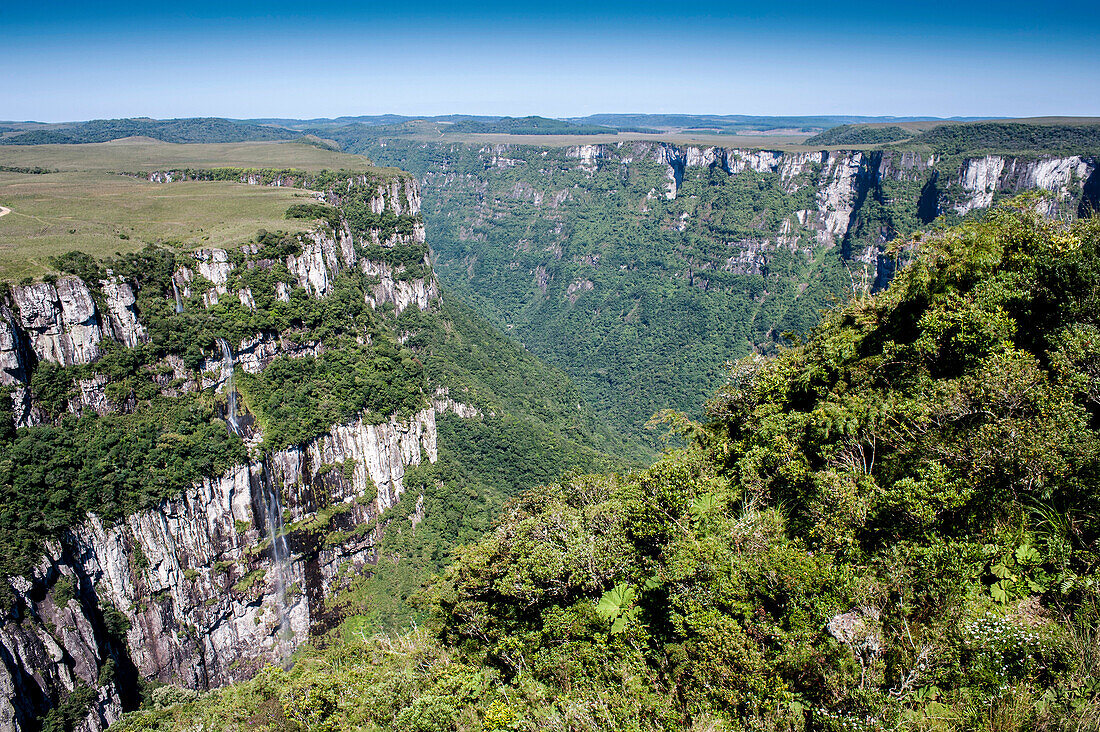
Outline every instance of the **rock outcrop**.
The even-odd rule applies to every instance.
[[[30,577],[8,578],[13,611],[0,620],[0,727],[19,731],[57,689],[73,690],[81,682],[95,689],[100,672],[111,659],[125,658],[141,677],[201,689],[247,678],[264,664],[282,660],[326,620],[325,599],[344,576],[355,576],[375,560],[374,546],[379,528],[356,534],[400,500],[406,467],[437,459],[435,409],[427,409],[406,420],[393,418],[379,426],[358,421],[333,427],[330,432],[306,444],[277,452],[194,486],[183,495],[110,526],[95,516],[48,545],[46,554]],[[288,518],[285,534],[292,553],[285,567],[275,567],[264,504],[273,491]],[[100,730],[120,716],[122,691],[114,681],[100,688],[101,699],[84,729]],[[122,637],[113,637],[104,616],[118,611],[129,626]],[[277,570],[285,580],[285,597],[278,596]],[[345,540],[325,541],[343,531]]]
[[[17,324],[9,322],[9,327],[18,325],[23,331],[37,359],[67,366],[90,363],[99,357],[99,343],[103,337],[96,306],[87,285],[77,277],[61,277],[53,284],[46,282],[11,287],[11,293],[18,316]]]
[[[114,276],[100,282],[108,315],[108,325],[114,340],[128,347],[134,347],[149,339],[143,325],[138,321],[135,296],[131,287],[119,278]]]

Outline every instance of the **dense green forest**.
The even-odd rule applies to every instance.
[[[916,134],[896,126],[880,126],[874,127],[863,125],[845,125],[826,130],[806,140],[805,145],[837,146],[844,145],[872,145],[893,142],[909,138]]]
[[[938,126],[914,137],[906,146],[925,146],[947,155],[975,154],[982,152],[1002,152],[1058,153],[1092,155],[1100,154],[1100,125],[1002,123],[998,122],[981,122],[967,124]]]
[[[668,167],[640,151],[630,164],[598,161],[586,166],[561,148],[509,146],[500,165],[489,167],[491,155],[472,145],[415,143],[392,139],[364,150],[380,163],[401,165],[423,180],[425,221],[437,273],[445,285],[500,329],[564,371],[609,422],[624,433],[656,444],[656,436],[644,428],[645,421],[662,408],[694,410],[721,381],[723,362],[757,349],[772,350],[786,331],[804,332],[818,321],[819,313],[851,286],[840,248],[819,248],[811,232],[795,229],[791,245],[777,246],[776,239],[800,209],[816,209],[817,169],[799,176],[794,194],[778,173],[747,170],[733,177],[718,168],[686,170],[676,200],[666,200]],[[736,258],[743,248],[756,249],[743,262]],[[914,221],[919,186],[912,192]],[[628,146],[618,153],[624,160],[632,155]]]
[[[165,686],[119,724],[121,730],[245,729],[302,730],[600,729],[605,730],[1085,730],[1100,725],[1100,592],[1096,571],[1100,556],[1100,225],[1095,219],[1071,225],[1044,221],[1025,204],[999,208],[980,221],[916,238],[920,253],[885,292],[859,298],[826,316],[805,341],[770,358],[751,356],[732,365],[725,384],[708,402],[704,422],[670,412],[665,423],[692,443],[637,473],[573,478],[524,493],[509,502],[489,534],[456,552],[455,561],[418,600],[434,619],[404,635],[372,635],[360,616],[298,654],[292,669],[267,668],[249,682],[199,695]]]
[[[920,133],[895,126],[871,126],[860,124],[850,124],[828,129],[806,140],[805,145],[837,146],[850,145],[861,146],[899,144],[890,146],[902,149],[931,150],[945,156],[979,155],[990,153],[1011,154],[1032,153],[1092,155],[1100,154],[1100,124],[1042,124],[1022,122],[981,121],[977,122],[940,124]]]

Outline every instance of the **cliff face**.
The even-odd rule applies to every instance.
[[[932,210],[924,215],[925,224],[941,212],[950,211],[961,216],[972,211],[990,207],[998,195],[1011,195],[1031,190],[1048,193],[1039,204],[1041,212],[1048,216],[1075,211],[1085,192],[1086,183],[1097,171],[1097,160],[1080,156],[1024,158],[989,156],[964,160],[958,168],[937,170],[937,156],[905,152],[838,152],[790,153],[734,149],[660,146],[651,153],[658,161],[668,166],[666,198],[675,200],[688,169],[718,166],[730,176],[746,171],[778,173],[785,191],[791,195],[808,183],[816,187],[816,208],[796,212],[797,224],[813,232],[818,245],[829,246],[850,235],[854,218],[867,195],[880,191],[883,182],[933,184]],[[868,268],[866,286],[883,286],[879,247],[857,252],[851,258]],[[609,149],[587,151],[589,159],[609,159],[617,156]],[[884,233],[880,244],[897,233]],[[915,199],[908,202],[887,202],[915,205],[921,202]],[[809,173],[812,180],[799,179]]]
[[[200,481],[178,497],[109,525],[93,514],[51,543],[31,575],[5,579],[8,611],[0,620],[0,729],[23,730],[61,697],[87,686],[96,697],[80,729],[97,732],[118,718],[141,677],[202,689],[250,676],[265,663],[279,662],[329,618],[324,598],[375,560],[375,542],[388,521],[409,519],[386,515],[403,493],[406,468],[437,458],[435,414],[449,409],[463,415],[471,409],[449,399],[427,400],[425,409],[407,418],[393,417],[376,425],[361,418],[334,426],[312,441],[255,457],[221,475]],[[12,389],[17,427],[41,420],[30,384],[36,366],[47,362],[65,366],[95,363],[105,339],[130,348],[148,340],[131,286],[113,275],[93,288],[75,276],[13,288],[0,305],[0,385]],[[439,296],[433,273],[411,278],[399,267],[365,258],[350,231],[345,227],[313,231],[284,262],[292,280],[275,286],[274,299],[285,301],[296,286],[315,298],[325,298],[339,270],[353,267],[377,279],[364,298],[371,307],[432,308]],[[179,267],[172,283],[183,298],[200,288],[207,308],[228,295],[255,309],[252,292],[228,290],[235,268],[271,266],[247,246],[240,257],[217,249],[194,252],[193,263]],[[231,345],[235,364],[248,373],[260,373],[277,355],[316,356],[321,346],[303,335],[264,331]],[[163,392],[170,395],[206,387],[224,391],[229,371],[216,355],[193,372],[174,354],[164,362]],[[416,215],[420,202],[415,183],[400,177],[379,186],[372,208]],[[79,382],[68,409],[75,414],[117,410],[105,397],[106,379],[98,375]],[[422,226],[407,233],[374,244],[424,243]],[[262,435],[246,430],[246,443],[256,446]]]
[[[1015,193],[1031,190],[1045,191],[1053,194],[1041,203],[1041,210],[1047,215],[1053,215],[1069,201],[1079,199],[1082,194],[1084,185],[1097,168],[1096,161],[1078,156],[1046,158],[1027,160],[997,156],[966,160],[953,180],[966,192],[952,207],[958,214],[965,214],[975,209],[989,207],[996,193]]]
[[[566,149],[563,154],[548,150],[536,158],[521,146],[497,145],[480,149],[476,155],[484,162],[485,174],[460,176],[449,169],[446,156],[424,171],[422,178],[434,197],[443,199],[451,215],[468,213],[452,200],[462,196],[453,192],[468,187],[481,203],[460,227],[461,241],[485,241],[492,221],[504,215],[494,196],[494,177],[501,174],[513,182],[519,170],[528,169],[528,178],[512,184],[507,196],[527,201],[569,230],[568,217],[555,210],[577,191],[553,186],[566,177],[555,173],[555,154],[564,158],[558,169],[573,169],[592,181],[614,170],[621,173],[624,194],[645,192],[629,190],[651,170],[657,174],[646,198],[650,200],[659,195],[671,203],[681,198],[686,183],[717,170],[732,178],[747,173],[777,176],[781,192],[793,208],[775,228],[753,224],[759,233],[726,242],[733,249],[724,265],[729,271],[758,275],[767,270],[768,252],[780,248],[799,250],[809,257],[814,249],[842,245],[856,289],[883,287],[895,266],[884,257],[884,245],[900,234],[899,220],[910,219],[916,224],[928,223],[942,212],[960,216],[991,206],[998,197],[1033,190],[1048,193],[1039,204],[1044,215],[1072,214],[1089,197],[1088,181],[1096,179],[1097,160],[1079,156],[1002,157],[994,156],[946,162],[935,155],[896,151],[847,151],[783,152],[712,147],[680,146],[646,142],[628,142],[604,145],[582,145]],[[698,207],[685,203],[674,228],[689,233]],[[411,152],[401,158],[393,146],[370,152],[399,165],[413,163]],[[639,205],[644,213],[653,207],[643,200]],[[690,198],[700,198],[693,189]]]
[[[437,459],[435,409],[427,409],[408,420],[375,425],[358,422],[338,426],[310,443],[272,454],[192,487],[183,496],[128,517],[122,524],[106,525],[94,515],[50,547],[31,577],[9,578],[20,613],[0,625],[0,727],[19,730],[51,686],[72,690],[78,679],[96,688],[98,674],[110,658],[126,658],[140,677],[202,689],[249,677],[264,664],[282,660],[326,619],[325,600],[341,582],[377,560],[372,549],[382,525],[374,521],[402,495],[405,467]],[[122,714],[121,694],[112,682],[100,688],[98,710],[85,729],[101,729]],[[272,550],[267,502],[277,494],[290,555],[279,562]],[[130,624],[123,637],[113,637],[104,621],[104,608],[118,609]],[[69,586],[77,588],[72,597],[63,596]],[[351,471],[331,470],[351,463]]]

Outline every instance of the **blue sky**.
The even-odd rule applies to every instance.
[[[1100,116],[1100,2],[972,2],[760,2],[693,4],[606,1],[535,3],[490,1],[475,6],[396,0],[384,3],[309,2],[46,2],[5,3],[0,9],[0,119],[66,120],[132,116],[312,117],[388,113],[426,115],[447,113],[576,116],[599,112],[1019,116],[1056,114]]]

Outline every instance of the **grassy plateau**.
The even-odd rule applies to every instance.
[[[245,185],[240,183],[186,181],[164,186],[117,173],[182,168],[252,167],[257,168],[293,168],[303,170],[341,169],[379,173],[367,158],[295,143],[178,144],[132,139],[112,143],[0,147],[0,205],[11,211],[0,218],[0,281],[17,281],[51,272],[49,258],[77,249],[99,258],[138,250],[153,242],[186,249],[204,246],[231,247],[252,237],[258,229],[300,231],[309,225],[308,221],[284,219],[287,207],[313,199],[314,193],[303,189]],[[3,168],[44,168],[58,172],[38,173],[5,172]]]

